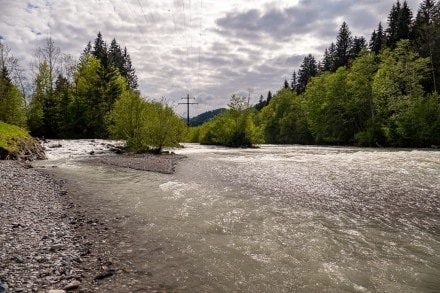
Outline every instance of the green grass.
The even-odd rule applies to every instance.
[[[18,143],[21,141],[26,140],[31,138],[28,132],[17,126],[12,125],[1,122],[0,123],[0,148],[6,149],[8,151],[13,152],[18,151]]]

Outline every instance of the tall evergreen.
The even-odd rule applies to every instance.
[[[362,50],[367,48],[367,43],[365,38],[363,37],[359,37],[355,36],[353,39],[352,45],[349,52],[349,56],[350,60],[357,58]]]
[[[414,40],[421,56],[430,58],[431,76],[430,82],[425,87],[430,91],[437,91],[440,87],[440,33],[440,3],[430,0],[425,0],[421,4],[416,17],[413,28]]]
[[[93,56],[95,56],[100,62],[103,67],[107,68],[108,64],[108,59],[107,46],[102,37],[102,35],[99,31],[97,37],[95,40],[92,52],[91,52]]]
[[[272,94],[271,91],[268,91],[266,102],[266,105],[270,105],[269,104],[272,98]]]
[[[335,70],[340,67],[348,65],[349,60],[350,56],[350,50],[352,47],[353,40],[351,36],[351,33],[348,26],[346,22],[345,23],[344,21],[339,30],[338,36],[337,36],[335,61]]]
[[[123,59],[124,61],[123,66],[121,71],[121,75],[125,77],[127,81],[129,88],[134,90],[137,89],[138,85],[138,79],[136,75],[135,69],[133,68],[131,59],[126,47],[124,47],[123,54]]]
[[[298,71],[298,75],[296,91],[299,95],[300,94],[304,93],[308,82],[310,81],[310,79],[318,74],[318,69],[316,61],[313,55],[309,54],[309,55],[305,57]]]
[[[375,30],[373,31],[369,45],[370,50],[376,54],[377,55],[379,54],[384,47],[385,43],[385,33],[384,35],[383,27],[381,22],[379,22],[377,30]]]
[[[291,86],[292,91],[296,91],[296,90],[298,83],[297,74],[295,70],[292,75]]]
[[[388,17],[388,27],[386,31],[387,39],[387,47],[394,49],[399,41],[403,39],[410,39],[411,37],[412,16],[412,12],[409,7],[406,0],[401,5],[399,0],[393,5]]]
[[[332,42],[330,46],[330,47],[325,49],[324,56],[322,61],[320,70],[324,72],[333,72],[337,69],[335,69],[335,64],[336,48],[335,44]]]

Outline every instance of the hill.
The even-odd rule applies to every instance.
[[[197,126],[201,125],[207,121],[218,115],[222,113],[227,110],[224,108],[220,108],[210,111],[206,112],[192,118],[191,118],[189,122],[190,126]]]

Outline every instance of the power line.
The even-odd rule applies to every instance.
[[[200,3],[200,14],[199,33],[199,40],[198,59],[198,63],[197,82],[197,96],[201,95],[200,94],[200,84],[201,66],[201,56],[202,38],[202,26],[203,8],[203,0],[201,0]]]

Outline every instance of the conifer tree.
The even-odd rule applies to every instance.
[[[350,52],[349,54],[350,60],[357,58],[362,50],[367,48],[367,44],[365,38],[363,37],[359,37],[355,36],[353,40],[352,47],[350,48]]]
[[[322,67],[321,70],[325,72],[333,72],[337,69],[335,69],[335,64],[336,48],[335,44],[332,42],[329,48],[326,48],[323,59],[322,63]]]
[[[266,102],[266,105],[270,105],[269,104],[272,98],[272,94],[271,91],[268,91]]]
[[[376,54],[377,55],[380,53],[383,48],[385,43],[384,41],[384,37],[385,37],[382,24],[379,22],[377,30],[374,30],[372,34],[369,46],[370,50]]]
[[[96,57],[99,62],[100,60],[101,65],[105,68],[107,68],[108,64],[107,46],[102,37],[102,35],[99,31],[97,37],[95,40],[93,50],[91,51],[92,55]]]
[[[425,0],[421,4],[416,17],[413,30],[415,42],[421,56],[430,58],[431,76],[430,83],[426,86],[429,91],[437,91],[440,86],[439,82],[440,80],[440,58],[437,56],[440,56],[440,3],[430,0]]]
[[[344,21],[339,30],[338,36],[337,36],[335,61],[335,70],[340,67],[348,65],[349,60],[350,56],[350,50],[352,47],[353,40],[351,36],[351,33],[348,26],[346,22],[345,23]]]
[[[387,37],[387,47],[394,49],[399,41],[403,39],[410,39],[411,35],[412,13],[405,0],[402,6],[399,0],[393,5],[388,17],[388,27],[386,31]]]
[[[318,71],[318,70],[315,58],[310,53],[309,55],[305,57],[298,71],[298,78],[296,90],[297,93],[300,94],[304,93],[308,82],[309,82],[311,78],[317,75]]]
[[[291,83],[291,87],[292,91],[296,91],[297,86],[298,84],[297,75],[296,71],[293,71]]]

